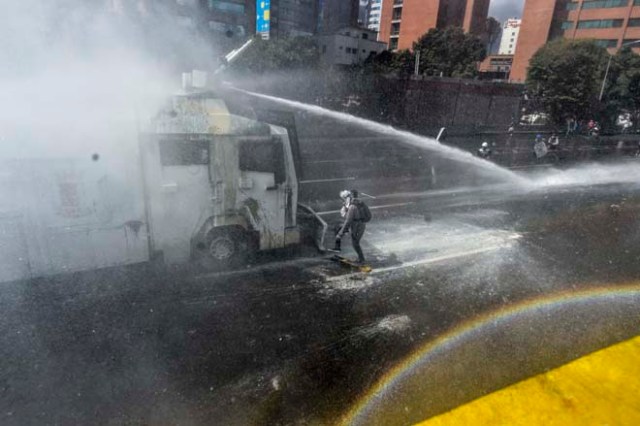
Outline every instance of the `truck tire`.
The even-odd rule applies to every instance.
[[[202,263],[205,268],[209,270],[223,270],[236,268],[245,265],[250,256],[251,249],[247,235],[243,231],[233,228],[225,228],[223,229],[213,229],[206,235],[205,242],[205,249],[202,258]]]

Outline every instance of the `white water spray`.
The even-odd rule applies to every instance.
[[[396,129],[394,127],[351,115],[346,113],[331,110],[318,106],[234,88],[234,90],[256,97],[282,104],[290,107],[307,111],[314,114],[333,118],[345,122],[358,125],[381,134],[397,137],[403,142],[419,148],[435,152],[444,157],[451,160],[472,165],[477,168],[488,172],[495,177],[503,179],[505,185],[498,186],[502,195],[507,190],[509,185],[515,185],[523,190],[530,190],[543,189],[547,190],[568,187],[603,185],[621,183],[640,184],[640,161],[620,164],[589,164],[562,170],[556,169],[546,169],[542,172],[524,176],[515,173],[492,162],[481,159],[466,151],[453,147],[441,144],[435,139]]]
[[[439,143],[435,139],[396,129],[394,127],[344,113],[331,110],[318,106],[248,91],[232,87],[232,89],[249,95],[310,112],[314,114],[333,118],[345,122],[358,125],[381,134],[397,137],[403,142],[418,148],[436,152],[445,158],[459,162],[472,165],[510,183],[524,185],[528,183],[525,179],[509,170],[489,161],[478,158],[466,151]]]
[[[531,183],[533,187],[542,189],[587,186],[614,184],[633,184],[640,185],[640,160],[616,164],[597,164],[597,163],[582,165],[568,169],[561,170],[557,169],[548,169],[530,176]]]

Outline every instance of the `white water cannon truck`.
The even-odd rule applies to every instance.
[[[101,163],[87,159],[62,159],[16,160],[7,162],[0,177],[0,282],[17,280],[138,263],[159,259],[166,265],[194,262],[208,271],[241,265],[255,252],[301,244],[301,234],[297,213],[304,211],[305,217],[317,222],[320,238],[326,231],[326,225],[310,208],[298,205],[297,146],[290,136],[287,126],[260,121],[251,111],[243,116],[230,113],[226,103],[204,85],[205,73],[194,72],[182,77],[187,84],[183,92],[171,97],[164,108],[140,125],[138,138],[139,182],[122,182],[113,179]]]
[[[224,101],[207,89],[187,87],[184,94],[174,96],[168,106],[151,121],[140,137],[140,151],[143,173],[147,222],[150,235],[150,252],[162,254],[166,263],[173,263],[194,260],[213,269],[241,264],[253,253],[259,250],[270,250],[300,243],[300,231],[297,223],[298,183],[293,145],[286,128],[230,113]],[[204,79],[195,73],[186,81]]]

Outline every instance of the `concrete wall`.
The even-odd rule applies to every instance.
[[[379,84],[393,84],[401,94],[392,100],[390,121],[402,123],[408,128],[419,133],[432,134],[441,127],[447,127],[450,131],[463,132],[472,132],[476,129],[485,127],[506,129],[517,114],[522,88],[518,85],[480,82],[468,80],[437,78],[420,78],[402,82],[383,81]]]
[[[472,133],[482,128],[497,128],[505,131],[518,112],[523,89],[523,85],[437,77],[422,77],[406,79],[336,71],[329,72],[289,74],[284,78],[249,80],[236,83],[236,87],[243,87],[247,90],[259,92],[323,106],[332,110],[343,111],[374,120],[430,135],[444,127],[459,133]]]

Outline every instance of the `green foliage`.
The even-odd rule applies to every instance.
[[[415,51],[420,50],[420,74],[464,78],[474,78],[477,74],[477,63],[484,59],[486,52],[482,42],[479,38],[465,33],[459,28],[451,27],[444,30],[433,29],[421,37],[413,46],[414,52],[407,50],[402,50],[398,52],[384,51],[368,61],[365,65],[367,69],[376,74],[393,74],[402,77],[406,77],[413,74],[415,69]]]
[[[402,77],[405,77],[413,73],[414,67],[414,55],[406,49],[398,52],[393,52],[386,50],[365,62],[365,68],[375,74],[379,74],[383,75],[388,74],[395,74]]]
[[[560,39],[547,44],[537,51],[530,61],[526,85],[529,93],[535,97],[555,122],[562,123],[567,117],[574,117],[579,120],[594,118],[600,112],[599,94],[609,56],[605,49],[597,45],[591,40],[568,40]]]
[[[432,29],[412,45],[414,52],[420,50],[420,74],[433,75],[441,75],[447,77],[472,78],[477,75],[477,64],[485,58],[486,51],[481,40],[473,35],[467,34],[460,28],[454,27],[449,27],[445,29]]]
[[[635,111],[640,110],[640,56],[634,53],[628,46],[619,50],[619,52],[613,57],[607,81],[607,88],[605,100],[609,110],[615,113],[622,111],[620,110]]]
[[[319,61],[319,51],[317,43],[315,39],[311,37],[292,37],[290,38],[281,38],[266,40],[257,38],[237,60],[231,64],[230,69],[240,72],[261,74],[266,72],[285,71],[300,69],[313,69],[318,67]]]

